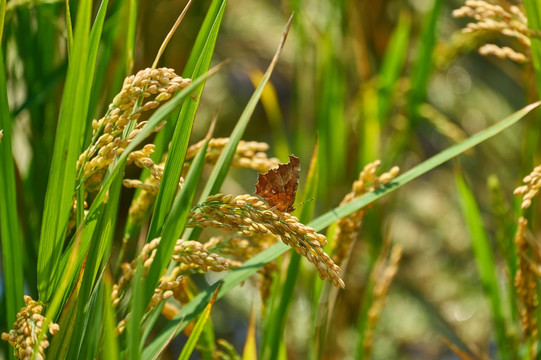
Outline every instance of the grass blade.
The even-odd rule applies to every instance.
[[[157,237],[168,213],[178,188],[178,184],[181,174],[196,112],[199,105],[199,101],[204,87],[204,82],[194,92],[196,97],[195,101],[191,101],[184,104],[177,120],[169,151],[164,168],[165,169],[158,194],[155,202],[156,204],[152,218],[150,228],[148,232],[147,241]],[[220,10],[212,21],[209,29],[201,29],[207,36],[203,49],[199,56],[191,77],[198,77],[207,72],[209,67],[221,22],[227,1],[223,0],[215,0],[221,4]]]
[[[221,17],[227,2],[224,0],[214,0],[211,4],[208,10],[193,47],[183,73],[183,77],[190,77],[195,73],[197,65],[201,56],[205,51],[205,47],[207,46],[208,40],[212,35],[211,34],[214,30],[214,26]]]
[[[536,99],[540,99],[541,93],[541,38],[532,34],[538,34],[541,29],[541,4],[536,0],[523,0],[524,9],[527,17],[527,23],[528,27],[531,31],[530,42],[531,57],[535,74],[537,94],[533,95]],[[538,126],[539,122],[539,114],[537,114],[535,119],[531,119],[526,125],[524,130],[526,134],[523,147],[523,166],[528,169],[538,164],[534,163],[537,156],[539,142],[541,135],[541,131]]]
[[[3,32],[5,20],[6,8],[6,0],[0,0],[0,41],[2,40],[3,36]]]
[[[126,326],[127,336],[127,358],[130,360],[136,360],[141,358],[140,348],[141,338],[141,323],[147,303],[144,299],[143,265],[140,259],[137,263],[136,271],[131,285],[132,293],[132,299],[130,302],[131,311],[129,320]]]
[[[407,51],[409,43],[411,26],[411,17],[406,13],[402,13],[397,26],[392,35],[389,43],[378,79],[379,90],[378,99],[378,115],[381,125],[387,124],[389,113],[392,103],[394,90],[397,86],[400,75],[404,67],[407,57]]]
[[[102,284],[103,288],[101,292],[102,296],[103,312],[103,326],[102,339],[103,345],[101,358],[106,358],[112,360],[119,360],[119,352],[118,337],[116,331],[116,325],[115,310],[111,300],[110,294],[112,293],[112,280],[109,272],[105,272],[104,276],[104,280]]]
[[[208,138],[192,163],[184,184],[178,195],[168,216],[164,225],[160,243],[153,262],[146,279],[145,292],[145,307],[150,300],[158,283],[159,278],[169,263],[176,242],[182,235],[188,215],[190,211],[197,187],[205,162],[205,156],[209,140]]]
[[[189,360],[190,356],[195,348],[196,345],[202,333],[206,323],[208,320],[213,306],[217,298],[217,295],[220,287],[219,284],[212,298],[201,314],[187,342],[184,346],[178,360]]]
[[[536,32],[541,31],[541,4],[536,0],[524,0],[523,2],[527,17],[528,21],[528,28],[532,30],[532,35]],[[541,94],[540,89],[541,91],[541,39],[536,36],[530,36],[531,44],[531,51],[532,57],[535,73],[538,92]]]
[[[286,131],[283,120],[283,117],[281,113],[278,95],[273,85],[269,82],[266,87],[265,87],[261,96],[261,103],[266,114],[270,126],[273,143],[273,148],[276,155],[282,162],[287,162],[290,152],[287,140]],[[250,79],[254,87],[258,87],[257,86],[263,77],[263,73],[259,70],[255,70],[250,73]]]
[[[284,344],[284,332],[288,316],[289,310],[293,301],[295,288],[298,279],[301,259],[300,255],[291,249],[290,254],[290,260],[285,281],[273,294],[279,298],[273,301],[278,303],[270,314],[266,317],[269,324],[266,329],[262,342],[261,359],[278,359],[281,344]],[[301,211],[300,221],[304,223],[308,222],[312,217],[315,205],[313,200],[316,196],[319,171],[318,160],[318,146],[316,141],[313,152],[309,171],[306,183],[306,188],[303,197],[304,204]]]
[[[77,21],[77,26],[75,30],[73,50],[71,54],[63,96],[56,136],[54,151],[46,194],[38,257],[38,289],[41,299],[47,303],[54,290],[54,285],[61,272],[58,268],[58,264],[68,223],[75,185],[75,175],[76,162],[79,155],[85,127],[91,84],[89,76],[89,64],[94,64],[89,58],[88,52],[91,46],[89,39],[90,19],[92,7],[92,2],[88,0],[83,0],[78,4]]]
[[[143,314],[149,303],[160,278],[170,261],[176,242],[181,236],[185,226],[188,215],[190,211],[197,187],[205,162],[205,156],[209,140],[208,138],[194,160],[191,166],[183,186],[178,195],[168,216],[164,225],[163,232],[156,254],[146,277],[139,286],[141,287],[139,295],[133,303],[132,314],[128,326],[130,335],[129,340],[132,359],[140,359],[139,348],[142,347],[140,329],[140,325]]]
[[[322,215],[308,225],[319,231],[339,219],[346,216],[404,185],[436,167],[494,136],[506,129],[517,122],[535,108],[539,106],[541,102],[536,102],[525,107],[490,127],[472,136],[460,143],[450,147],[425,161],[399,176],[385,187],[373,192],[360,197],[349,203],[328,212]]]
[[[0,230],[2,250],[2,255],[4,290],[2,296],[5,300],[5,325],[5,329],[9,329],[16,320],[16,314],[23,305],[24,286],[23,269],[23,254],[21,246],[21,239],[18,219],[14,160],[12,152],[12,119],[9,109],[3,53],[0,48],[0,128],[3,132],[3,136],[0,141],[0,195]]]
[[[138,1],[133,0],[129,0],[129,12],[128,29],[126,39],[126,56],[125,73],[128,74],[132,72],[133,68],[135,53],[136,31],[136,27],[138,10],[139,6]]]
[[[484,226],[481,213],[479,209],[474,195],[461,174],[457,173],[455,177],[458,190],[461,207],[470,237],[479,275],[480,281],[490,306],[498,350],[502,359],[511,358],[511,349],[508,348],[511,343],[507,337],[505,331],[508,327],[503,314],[500,290],[497,275],[498,271],[494,259],[494,252],[491,246],[489,238]]]
[[[256,331],[256,319],[254,309],[252,306],[250,313],[250,317],[249,324],[245,344],[243,349],[243,353],[242,360],[257,360],[257,354]]]
[[[418,56],[411,76],[411,83],[410,112],[412,119],[412,123],[411,127],[415,127],[419,120],[419,107],[425,99],[427,86],[432,64],[433,52],[436,41],[437,27],[437,21],[443,4],[443,0],[434,0],[432,8],[427,14],[424,20],[423,28],[419,44]]]

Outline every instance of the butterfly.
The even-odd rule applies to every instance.
[[[295,199],[300,173],[300,159],[293,155],[289,155],[290,162],[286,164],[279,164],[278,168],[269,170],[267,173],[258,175],[258,182],[256,185],[256,194],[264,200],[270,205],[282,212],[291,212],[295,209],[293,206]]]

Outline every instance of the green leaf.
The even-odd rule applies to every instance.
[[[279,355],[280,347],[284,342],[283,336],[290,308],[294,298],[294,293],[298,278],[301,259],[302,257],[291,249],[290,254],[290,260],[285,281],[272,295],[278,297],[270,303],[278,303],[266,318],[269,323],[265,328],[265,332],[262,340],[261,353],[261,359],[277,359]],[[316,140],[306,183],[306,188],[302,198],[304,203],[300,218],[301,222],[306,223],[311,219],[314,211],[315,201],[319,171],[318,160],[318,146]]]
[[[92,80],[89,75],[96,59],[89,58],[89,52],[93,45],[89,39],[90,20],[92,8],[92,2],[88,0],[81,0],[78,5],[77,20],[77,26],[75,30],[73,50],[71,54],[65,86],[63,94],[52,162],[46,194],[38,257],[38,290],[42,301],[48,302],[55,289],[55,284],[61,273],[58,268],[58,264],[64,243],[75,186],[75,169],[84,133]],[[100,41],[95,37],[92,41]]]
[[[111,275],[106,271],[102,284],[103,290],[101,291],[103,308],[102,344],[101,351],[102,352],[101,359],[119,360],[119,353],[118,336],[116,332],[116,325],[115,310],[111,300],[112,288],[112,282]]]
[[[429,76],[432,69],[432,63],[434,47],[436,42],[437,29],[437,25],[444,0],[434,0],[432,8],[425,16],[421,36],[418,41],[419,47],[416,60],[412,71],[411,80],[410,112],[412,119],[412,128],[419,122],[419,107],[425,100]]]
[[[204,85],[204,82],[194,91],[195,95],[195,101],[190,101],[184,104],[179,115],[164,168],[165,169],[158,193],[155,203],[155,207],[147,237],[147,242],[159,236],[162,227],[170,208],[178,188],[178,184],[182,170],[195,116]],[[203,27],[199,33],[206,35],[204,46],[199,56],[191,77],[197,77],[207,72],[209,67],[221,22],[227,1],[225,0],[215,0],[215,5],[220,4],[219,10],[216,14],[215,18],[204,23],[208,28]],[[208,13],[207,18],[212,14]]]
[[[0,42],[2,41],[3,37],[3,32],[5,19],[6,9],[6,0],[0,0]]]
[[[250,318],[246,338],[244,347],[243,352],[242,360],[257,360],[257,354],[256,331],[256,318],[254,309],[252,306],[250,313]]]
[[[393,32],[389,42],[378,78],[379,91],[378,98],[378,115],[381,125],[386,124],[389,113],[393,100],[394,90],[399,82],[399,78],[404,68],[407,57],[411,26],[411,17],[408,13],[402,12],[400,16],[398,24]]]
[[[213,306],[217,298],[217,295],[220,287],[219,284],[212,298],[201,314],[196,324],[195,325],[191,334],[183,348],[178,360],[189,360],[190,356],[195,348],[199,338],[204,330],[205,325],[208,320]]]
[[[127,75],[133,71],[133,67],[135,54],[136,32],[137,17],[139,5],[139,2],[135,0],[129,0],[129,12],[128,29],[126,39],[126,58],[125,71]]]
[[[143,262],[140,258],[137,262],[136,272],[131,282],[131,288],[132,290],[129,303],[131,311],[129,312],[130,316],[126,325],[127,339],[127,358],[130,360],[136,360],[141,358],[140,346],[141,340],[141,322],[148,302],[145,301],[144,296]]]
[[[322,215],[308,225],[317,230],[321,230],[335,221],[346,216],[404,185],[436,167],[494,136],[506,129],[518,121],[535,108],[539,106],[541,102],[536,102],[525,107],[490,127],[443,151],[425,161],[399,176],[386,186],[375,191],[360,197],[349,203],[328,212]]]
[[[169,263],[177,240],[181,238],[188,215],[190,211],[197,187],[205,162],[205,157],[209,139],[207,139],[194,160],[191,166],[183,186],[177,196],[164,225],[160,243],[146,279],[145,292],[146,304],[150,301],[161,275]]]
[[[541,4],[536,0],[524,0],[523,2],[528,22],[528,28],[532,30],[532,35],[541,30]],[[531,51],[533,64],[534,66],[538,93],[541,94],[541,39],[537,36],[530,36],[531,44]]]
[[[4,282],[4,290],[2,295],[5,299],[5,318],[6,322],[5,329],[10,329],[16,320],[16,314],[24,304],[23,251],[21,245],[21,239],[17,207],[17,192],[15,178],[14,158],[12,152],[12,119],[9,109],[3,53],[0,47],[0,130],[4,132],[0,142],[0,229],[2,252],[2,278]]]
[[[508,327],[503,314],[503,308],[497,275],[498,271],[495,263],[493,250],[482,219],[482,216],[473,193],[466,183],[462,175],[458,172],[455,177],[458,190],[461,207],[470,237],[473,251],[481,283],[490,306],[493,320],[497,346],[502,359],[507,359],[512,357],[511,349],[509,347],[511,343],[508,338],[505,332]]]

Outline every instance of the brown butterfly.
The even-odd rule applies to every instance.
[[[272,169],[264,174],[259,174],[256,186],[256,194],[263,199],[270,205],[282,212],[291,212],[294,210],[293,203],[294,203],[300,174],[300,159],[293,155],[289,155],[290,162],[286,164],[279,164],[278,168]]]

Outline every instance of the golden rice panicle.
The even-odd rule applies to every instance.
[[[373,205],[371,204],[339,220],[336,230],[333,252],[333,261],[340,264],[346,257],[351,245],[357,237],[363,219],[367,212]],[[361,172],[358,179],[353,184],[352,191],[345,196],[340,205],[343,205],[350,202],[368,192],[371,192],[379,188],[380,186],[388,183],[398,175],[399,171],[399,167],[395,166],[388,171],[378,176],[376,174],[377,170],[381,163],[379,159],[366,165]]]
[[[486,44],[479,49],[480,55],[493,55],[503,59],[507,58],[517,62],[522,63],[529,61],[527,56],[522,52],[527,52],[531,45],[530,37],[533,36],[539,37],[539,34],[528,28],[527,19],[522,10],[519,6],[512,5],[507,8],[481,0],[467,0],[464,6],[453,11],[453,16],[458,18],[467,17],[474,19],[476,22],[471,22],[461,31],[464,33],[497,33],[509,38],[516,39],[521,50],[514,49],[506,46],[501,47],[494,44]]]
[[[530,252],[530,248],[527,243],[526,236],[528,221],[524,218],[520,216],[516,234],[514,240],[518,256],[518,268],[514,279],[516,290],[523,308],[520,311],[520,317],[521,325],[524,335],[529,338],[537,339],[538,330],[537,321],[538,298],[537,295],[537,278],[532,270],[532,266],[527,259]]]
[[[43,306],[29,296],[25,295],[24,299],[26,306],[22,308],[17,315],[17,319],[9,333],[1,333],[2,340],[8,341],[10,345],[14,347],[14,354],[15,358],[29,360],[33,358],[43,360],[45,359],[45,350],[49,345],[47,338],[47,331],[43,333],[43,325],[45,321],[45,317],[41,314],[43,310]],[[56,334],[59,330],[59,325],[49,321],[48,328],[48,332],[52,335]],[[41,338],[36,353],[34,353],[34,347],[40,339]]]
[[[365,358],[370,358],[373,343],[372,342],[374,335],[375,328],[382,310],[385,304],[390,286],[398,270],[400,261],[402,256],[402,248],[396,244],[391,250],[389,258],[380,257],[372,273],[372,280],[374,284],[373,293],[373,298],[372,303],[368,311],[368,317],[364,335],[364,342],[363,342]]]
[[[524,185],[517,187],[514,191],[514,195],[518,196],[522,196],[522,201],[521,205],[522,209],[526,209],[530,207],[532,199],[537,195],[541,186],[541,165],[537,165],[532,171],[532,172],[523,179]]]
[[[191,83],[191,79],[185,79],[175,74],[174,70],[166,68],[153,69],[147,68],[125,79],[122,89],[115,97],[110,105],[106,115],[99,120],[94,120],[92,124],[94,140],[80,156],[77,164],[78,170],[83,166],[83,176],[87,184],[88,191],[94,191],[98,189],[107,168],[118,154],[122,153],[139,131],[146,125],[145,121],[139,122],[126,138],[122,134],[130,121],[138,121],[143,112],[155,109],[172,97],[175,92],[186,87]],[[159,131],[161,127],[159,126],[155,131]]]
[[[250,168],[259,172],[263,173],[279,165],[279,160],[276,158],[268,158],[265,152],[269,149],[269,145],[263,142],[249,141],[242,140],[238,143],[231,166],[243,168]],[[205,158],[206,163],[211,164],[215,164],[221,153],[229,141],[229,138],[214,138],[210,140]],[[203,140],[188,147],[184,171],[186,172],[192,160],[203,145],[205,141]]]
[[[128,155],[127,164],[133,163],[140,168],[144,168],[148,169],[152,177],[159,181],[162,179],[164,168],[163,170],[163,166],[156,165],[150,156],[151,156],[155,149],[155,144],[146,144],[141,150],[133,151]]]
[[[240,232],[246,236],[250,237],[256,234],[272,234],[278,236],[282,242],[291,247],[298,253],[306,258],[315,265],[321,279],[329,278],[335,286],[345,288],[344,282],[340,277],[340,269],[324,251],[323,247],[328,243],[325,236],[317,233],[311,228],[303,224],[294,216],[286,212],[281,212],[262,201],[258,197],[247,194],[234,197],[230,195],[217,194],[209,197],[204,203],[197,205],[186,226],[212,227],[223,228]]]
[[[181,239],[176,242],[172,258],[172,260],[179,264],[169,273],[162,276],[151,301],[149,309],[158,305],[159,303],[173,295],[173,290],[181,285],[182,276],[200,272],[212,271],[217,272],[228,270],[231,265],[238,266],[240,263],[231,261],[217,254],[207,251],[202,244],[196,241],[186,241]],[[141,252],[137,258],[130,263],[124,263],[121,265],[122,275],[117,283],[113,285],[112,294],[113,305],[117,306],[121,300],[127,283],[132,279],[136,272],[138,261],[143,261],[143,268],[144,274],[147,274],[154,260],[161,238],[156,238],[143,246]]]

